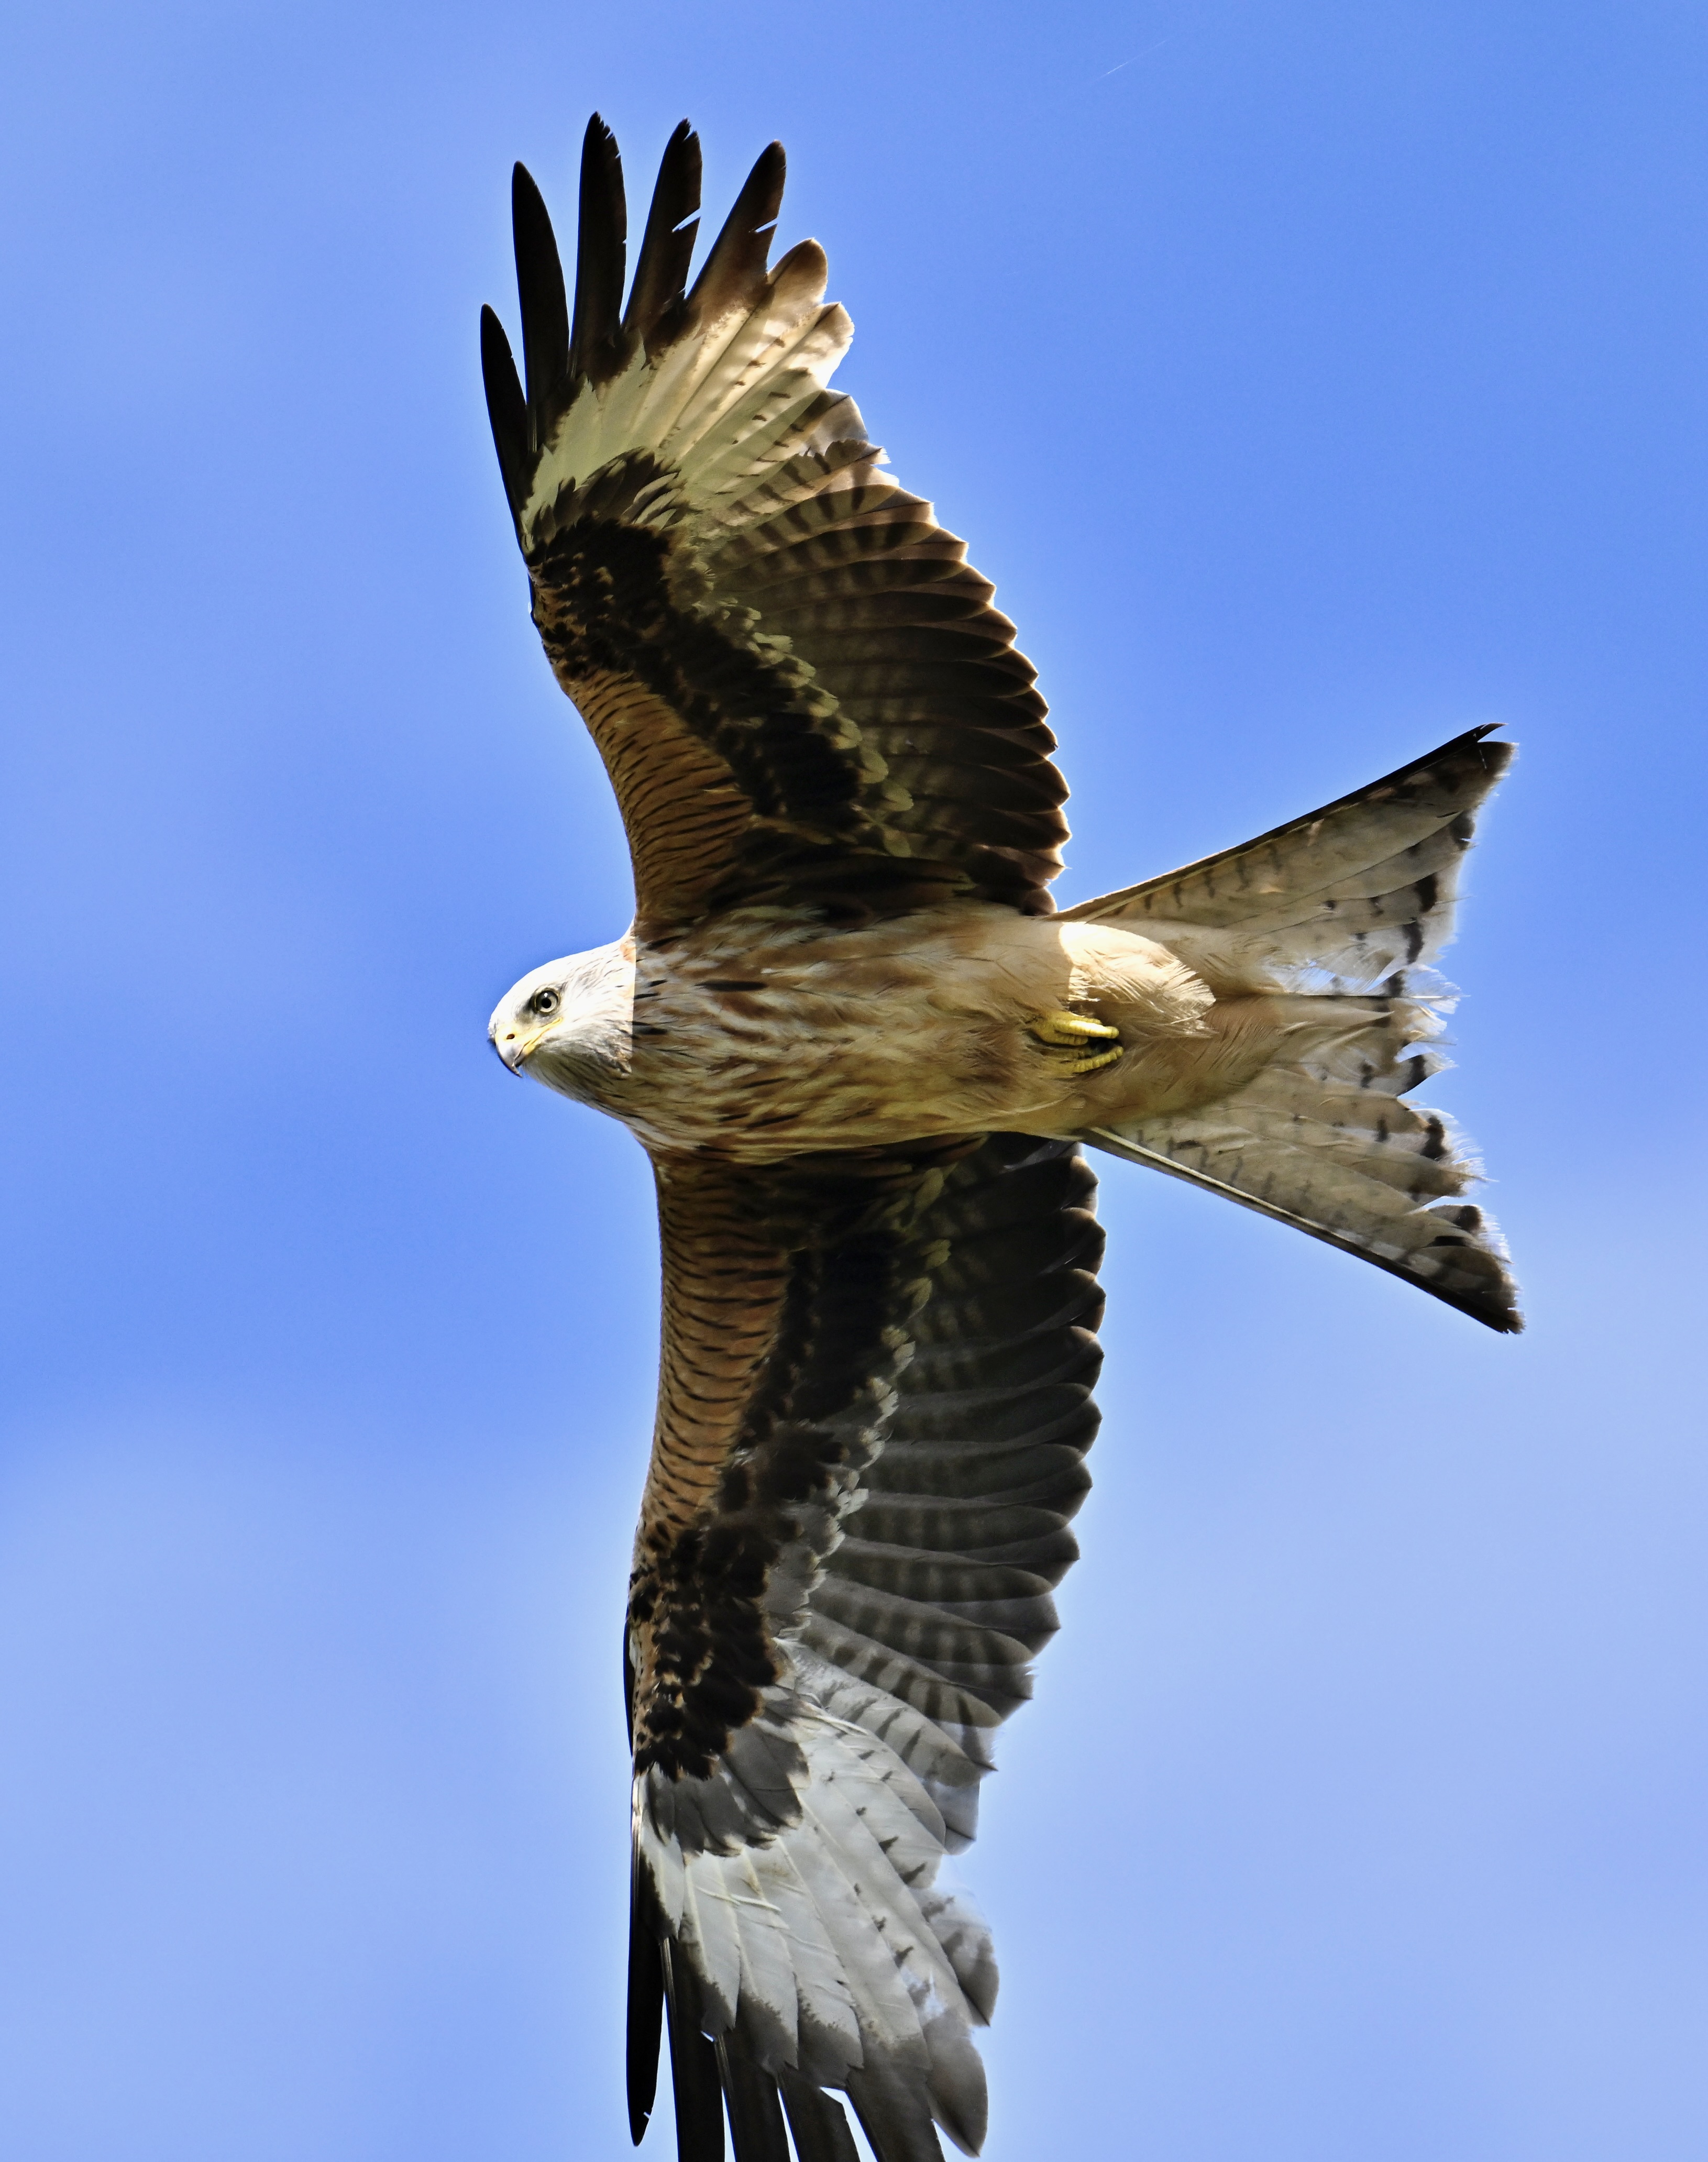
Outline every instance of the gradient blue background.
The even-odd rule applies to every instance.
[[[1007,1978],[991,2044],[992,2157],[1232,2162],[1688,2162],[1708,2151],[1700,992],[1708,333],[1708,13],[1682,0],[1155,5],[250,5],[10,8],[0,29],[0,436],[6,1442],[0,1492],[0,2150],[20,2162],[567,2162],[626,2154],[618,2076],[626,1861],[619,1620],[656,1360],[655,1235],[645,1162],[619,1131],[502,1074],[483,1039],[494,998],[527,967],[622,929],[629,875],[603,778],[532,636],[478,385],[476,308],[512,301],[507,172],[525,158],[568,225],[579,131],[596,104],[617,126],[636,196],[683,112],[702,128],[714,213],[770,135],[792,154],[782,238],[818,235],[860,332],[842,383],[999,587],[1052,700],[1073,790],[1073,898],[1247,837],[1487,719],[1524,744],[1469,879],[1456,1073],[1433,1091],[1481,1141],[1528,1292],[1531,1333],[1505,1342],[1343,1257],[1158,1178],[1110,1164],[1106,1418],[1061,1637],[1007,1742],[966,1874],[995,1923]]]

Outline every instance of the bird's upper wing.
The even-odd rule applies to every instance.
[[[518,166],[513,197],[526,391],[496,316],[483,312],[483,359],[495,444],[533,588],[534,615],[555,671],[593,733],[616,791],[633,856],[641,935],[661,937],[713,908],[778,899],[817,902],[844,919],[963,893],[1045,913],[1065,831],[1062,784],[1033,672],[958,540],[885,473],[853,401],[825,388],[853,333],[847,315],[823,301],[826,258],[811,241],[765,267],[784,180],[781,145],[760,156],[691,290],[685,290],[699,196],[699,145],[684,122],[666,149],[625,308],[624,186],[614,138],[596,116],[584,141],[573,313],[569,311],[551,227],[534,181]]]
[[[804,2162],[852,2162],[851,2135],[827,2087],[846,2091],[881,2162],[927,2162],[940,2154],[932,2120],[970,2153],[984,2133],[985,2079],[969,2029],[988,2018],[996,1979],[987,1932],[972,1909],[934,1883],[943,1852],[967,1843],[994,1728],[1029,1694],[1028,1662],[1057,1626],[1051,1592],[1077,1552],[1068,1524],[1089,1485],[1082,1459],[1094,1434],[1100,1246],[1092,1175],[1071,1145],[999,1134],[981,1142],[745,1170],[691,1158],[658,1161],[666,1313],[659,1415],[631,1590],[628,1654],[635,1761],[635,1879],[630,1979],[630,2110],[637,2140],[652,2106],[662,2004],[668,2000],[679,2135],[687,2162],[719,2154],[727,2105],[739,2162],[786,2162],[782,2109]]]

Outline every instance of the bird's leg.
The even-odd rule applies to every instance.
[[[1059,1010],[1037,1017],[1028,1024],[1028,1032],[1069,1074],[1079,1075],[1111,1065],[1120,1058],[1122,1052],[1117,1028],[1065,1010]]]

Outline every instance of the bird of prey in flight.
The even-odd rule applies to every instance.
[[[1499,1331],[1520,1326],[1502,1243],[1465,1191],[1476,1173],[1453,1130],[1410,1094],[1434,1071],[1445,989],[1427,966],[1447,939],[1474,815],[1512,755],[1477,728],[1354,794],[1201,862],[1057,912],[1065,791],[1032,671],[960,540],[890,474],[854,402],[828,387],[852,333],[811,240],[766,266],[784,181],[781,146],[761,154],[692,285],[701,153],[686,123],[669,138],[625,300],[626,209],[616,142],[596,116],[584,140],[572,306],[542,197],[520,165],[513,185],[523,374],[491,310],[481,326],[491,426],[546,653],[605,760],[633,856],[635,921],[613,944],[534,969],[499,1002],[489,1033],[505,1066],[620,1120],[652,1159],[661,1230],[663,1330],[656,1425],[635,1546],[624,1648],[634,1776],[628,2095],[637,2143],[653,2109],[665,2010],[682,2161],[744,2161],[851,2162],[847,2098],[880,2162],[940,2159],[937,2128],[971,2154],[985,2133],[985,2080],[970,2031],[990,2018],[997,1979],[987,1930],[938,1865],[969,1841],[995,1728],[1030,1692],[1029,1663],[1052,1633],[1094,1428],[1101,1243],[1088,1147],[1183,1178],[1363,1258]]]

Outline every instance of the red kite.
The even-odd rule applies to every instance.
[[[1033,673],[960,542],[888,473],[853,402],[827,386],[852,334],[810,240],[766,268],[785,173],[780,145],[763,153],[691,286],[701,158],[686,123],[668,144],[625,302],[625,206],[615,140],[596,117],[585,138],[572,312],[545,205],[520,166],[513,194],[525,389],[495,315],[482,318],[491,425],[546,655],[605,760],[633,854],[635,921],[614,945],[536,969],[500,1002],[490,1032],[505,1065],[620,1119],[654,1162],[662,1233],[664,1324],[658,1417],[634,1558],[626,1643],[634,1760],[629,2106],[637,2142],[649,2121],[666,2005],[681,2156],[721,2156],[726,2111],[739,2162],[788,2162],[853,2157],[845,2094],[881,2162],[940,2158],[935,2126],[974,2154],[985,2130],[985,2081],[969,2032],[990,2016],[996,1973],[985,1925],[938,1877],[941,1858],[969,1841],[995,1728],[1028,1694],[1088,1480],[1101,1302],[1089,1146],[1187,1179],[1363,1257],[1500,1331],[1521,1325],[1498,1234],[1465,1193],[1476,1172],[1444,1119],[1409,1100],[1430,1072],[1445,990],[1426,966],[1447,940],[1474,815],[1512,755],[1477,728],[1387,778],[1243,846],[1057,914],[1065,791]]]

